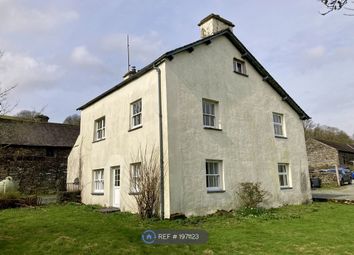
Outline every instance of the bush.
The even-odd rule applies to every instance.
[[[18,192],[10,192],[6,193],[1,193],[0,196],[0,209],[15,208],[20,207],[33,206],[37,206],[41,204],[41,199],[35,195],[29,196],[23,196]]]
[[[245,183],[240,183],[240,187],[238,191],[236,191],[237,196],[240,198],[241,206],[241,207],[248,208],[257,208],[261,202],[263,202],[267,194],[268,193],[261,188],[261,184],[259,182],[255,183],[247,182],[243,182]]]
[[[5,193],[0,193],[0,199],[19,199],[21,197],[21,193],[19,192],[7,192]]]
[[[238,216],[245,217],[253,216],[254,217],[260,216],[268,212],[267,209],[259,207],[255,208],[254,208],[243,207],[236,211]]]

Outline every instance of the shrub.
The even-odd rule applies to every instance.
[[[14,192],[16,191],[12,192],[0,193],[0,199],[19,199],[21,197],[21,193],[19,192]]]
[[[236,191],[236,193],[239,198],[241,203],[241,207],[248,208],[257,208],[261,202],[263,202],[267,194],[268,193],[261,188],[261,184],[259,182],[255,183],[249,182],[242,182],[244,183],[240,183],[240,187],[238,191]]]
[[[150,152],[146,145],[145,149],[140,147],[137,155],[133,155],[132,160],[134,162],[140,162],[140,166],[137,170],[138,178],[132,176],[133,172],[129,169],[131,182],[132,194],[133,194],[137,204],[139,215],[142,219],[157,217],[159,213],[160,183],[160,170],[159,153],[153,146]],[[136,181],[132,182],[134,178]]]
[[[7,192],[9,193],[4,193],[0,194],[0,209],[13,208],[20,207],[33,206],[37,206],[41,204],[41,200],[38,196],[34,195],[28,196],[23,196],[18,192]]]

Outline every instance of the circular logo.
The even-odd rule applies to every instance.
[[[141,237],[143,242],[147,244],[151,244],[155,242],[156,238],[156,233],[152,230],[147,230],[143,232],[142,237]]]

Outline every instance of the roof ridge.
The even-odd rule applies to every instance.
[[[282,98],[282,100],[289,104],[289,105],[299,116],[303,120],[311,118],[290,96],[281,86],[261,64],[233,33],[230,29],[224,29],[214,34],[177,48],[173,50],[167,52],[162,55],[154,61],[144,67],[140,70],[134,75],[127,79],[119,83],[110,89],[97,96],[85,104],[76,109],[78,110],[82,110],[93,104],[101,99],[117,90],[122,87],[128,84],[132,81],[138,78],[150,70],[154,67],[162,63],[166,59],[173,60],[173,55],[179,53],[192,47],[197,46],[205,42],[206,43],[211,40],[215,38],[220,36],[225,35],[230,41],[240,52],[243,56],[242,57],[248,60],[250,63],[263,78],[263,80],[269,84]]]
[[[18,122],[24,122],[34,124],[38,124],[45,125],[43,124],[53,125],[68,126],[79,127],[79,125],[69,124],[65,123],[51,122],[43,122],[37,121],[33,119],[26,118],[14,116],[6,115],[0,115],[0,121],[2,120],[6,120]]]

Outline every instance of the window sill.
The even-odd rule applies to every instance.
[[[294,188],[291,187],[280,187],[281,190],[290,190]]]
[[[138,195],[142,193],[139,192],[129,192],[128,195]]]
[[[285,139],[289,139],[285,136],[279,136],[275,135],[275,138]]]
[[[248,77],[248,75],[240,72],[234,71],[234,73],[247,77]]]
[[[226,191],[224,190],[207,190],[207,193],[223,193]]]
[[[214,127],[211,127],[205,126],[202,128],[206,129],[218,131],[222,131],[222,129]]]
[[[140,126],[136,126],[129,129],[128,132],[135,131],[133,130],[139,129],[143,127],[142,125],[138,125]]]
[[[105,140],[107,138],[101,138],[103,139],[95,140],[91,143],[95,143],[100,142]]]
[[[92,192],[91,195],[94,195],[101,196],[105,194],[102,192]]]

